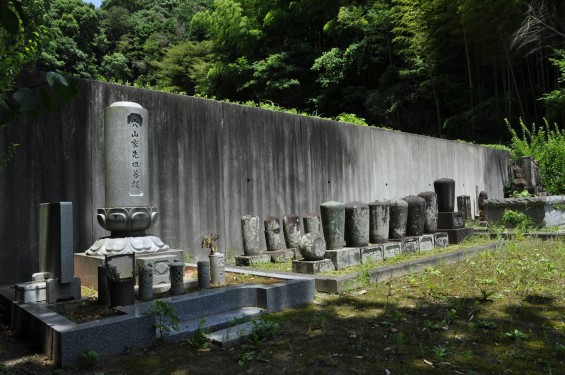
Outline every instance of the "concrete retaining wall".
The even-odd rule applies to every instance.
[[[0,176],[0,265],[0,284],[28,280],[38,267],[38,203],[72,200],[74,209],[75,252],[83,252],[99,237],[109,235],[96,222],[95,208],[104,207],[103,109],[115,101],[131,101],[139,103],[150,112],[150,166],[153,179],[151,186],[154,205],[159,208],[160,218],[152,231],[173,248],[190,249],[193,254],[199,253],[201,235],[209,231],[220,233],[220,249],[229,255],[242,253],[240,216],[253,213],[263,219],[270,215],[281,217],[286,213],[301,215],[319,210],[319,204],[328,200],[369,202],[378,199],[400,197],[433,189],[433,181],[444,176],[456,179],[456,195],[470,195],[475,206],[476,189],[486,191],[491,198],[502,198],[507,174],[508,153],[499,150],[405,133],[358,126],[201,99],[90,81],[79,81],[81,97],[44,116],[41,120],[27,119],[7,130],[0,140],[0,148],[11,142],[22,144],[22,150]]]
[[[548,196],[546,197],[510,198],[496,199],[491,199],[485,200],[485,210],[489,224],[503,224],[503,215],[506,210],[511,210],[523,213],[530,219],[535,226],[555,227],[565,225],[565,196]]]

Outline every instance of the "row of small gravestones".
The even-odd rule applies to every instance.
[[[418,196],[411,195],[404,198],[385,201],[377,201],[367,204],[360,202],[352,202],[345,204],[333,201],[320,204],[321,217],[315,213],[306,214],[303,219],[305,234],[301,233],[300,218],[293,214],[286,214],[283,219],[283,228],[284,238],[287,249],[299,249],[303,258],[310,261],[323,260],[326,250],[337,250],[345,247],[364,247],[371,243],[384,243],[391,239],[401,240],[406,236],[421,236],[425,233],[433,233],[437,232],[438,198],[436,192],[421,192]],[[258,256],[261,251],[259,242],[260,224],[259,217],[252,215],[242,216],[242,229],[244,256]],[[268,251],[278,251],[283,249],[280,234],[281,228],[279,218],[269,217],[264,220],[264,232]],[[320,225],[323,229],[323,236],[320,230]]]

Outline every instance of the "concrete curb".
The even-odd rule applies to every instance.
[[[143,348],[153,346],[157,341],[156,317],[148,314],[154,301],[144,302],[118,308],[123,315],[77,324],[50,309],[48,304],[24,304],[14,301],[15,292],[12,286],[0,287],[0,303],[8,313],[6,318],[11,326],[18,334],[31,343],[34,348],[43,352],[60,367],[66,367],[80,365],[82,354],[90,350],[96,351],[100,358],[124,353],[133,348]],[[160,299],[173,305],[177,310],[180,324],[184,329],[171,333],[167,340],[178,340],[191,336],[198,327],[198,321],[209,316],[222,328],[228,326],[235,313],[249,307],[266,312],[272,312],[313,302],[315,295],[314,279],[297,278],[270,285],[256,284],[241,284]]]
[[[364,272],[355,272],[347,275],[335,277],[325,276],[316,276],[316,290],[329,293],[338,293],[362,287],[368,282],[380,282],[423,270],[428,267],[437,265],[441,263],[453,263],[474,256],[482,251],[491,251],[495,250],[504,244],[504,241],[499,241],[494,243],[474,248],[463,249],[453,252],[435,255],[425,258],[420,258],[389,266],[368,270],[366,275],[362,275]]]

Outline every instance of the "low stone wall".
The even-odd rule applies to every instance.
[[[502,222],[503,215],[505,210],[511,210],[523,213],[531,219],[536,226],[541,226],[552,227],[565,225],[565,196],[549,196],[547,197],[511,198],[497,199],[489,199],[485,201],[485,209],[489,223],[497,223]]]

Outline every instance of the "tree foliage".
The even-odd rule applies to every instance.
[[[508,140],[509,135],[502,119],[507,118],[515,125],[520,117],[529,122],[539,122],[545,116],[560,123],[565,119],[565,96],[561,88],[564,78],[565,4],[559,0],[270,0],[104,0],[98,10],[80,0],[26,0],[23,7],[32,9],[47,27],[33,38],[21,38],[21,43],[30,43],[30,54],[39,55],[38,66],[44,69],[58,69],[79,76],[153,87],[168,91],[242,102],[267,103],[334,118],[343,113],[353,114],[371,124],[406,131],[456,139],[469,139],[482,143]],[[25,55],[14,55],[12,66],[20,64]],[[9,15],[0,19],[9,26],[13,17]]]

